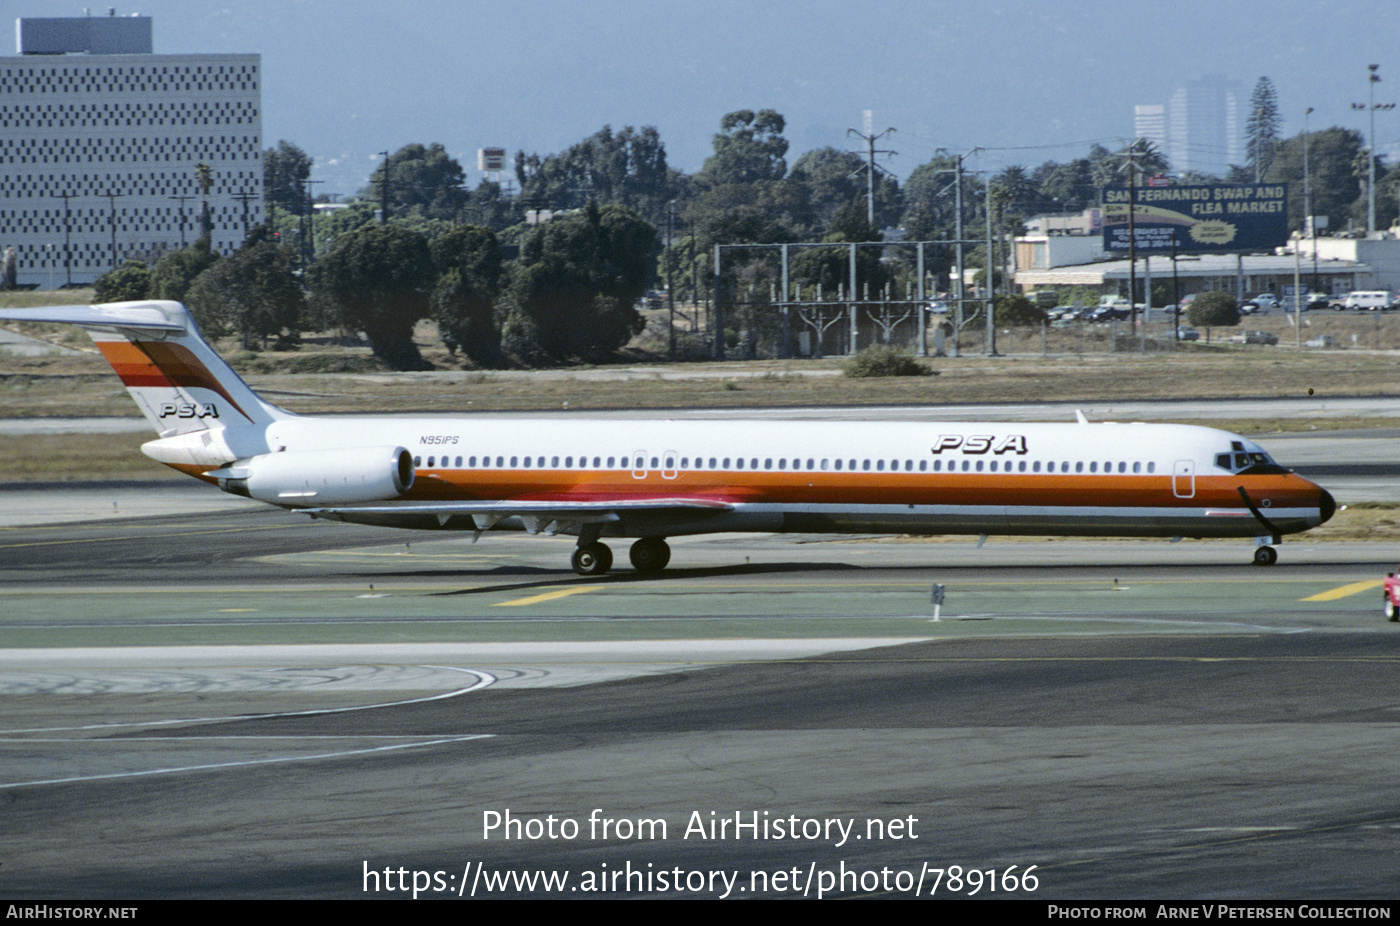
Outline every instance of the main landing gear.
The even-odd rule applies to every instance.
[[[1261,566],[1273,566],[1277,561],[1278,557],[1278,553],[1272,546],[1264,545],[1256,548],[1253,558],[1254,565]]]
[[[571,557],[571,567],[579,576],[600,576],[606,574],[613,566],[613,554],[608,546],[598,541],[596,531],[592,536],[581,534],[576,548]],[[628,552],[632,566],[640,573],[653,574],[661,572],[669,562],[670,548],[664,538],[648,537],[635,541]]]

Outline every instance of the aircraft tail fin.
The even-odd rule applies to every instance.
[[[186,308],[175,301],[145,301],[0,310],[0,321],[27,321],[75,324],[85,329],[161,438],[212,430],[241,431],[295,416],[261,400],[203,338]]]

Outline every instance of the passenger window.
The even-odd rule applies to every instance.
[[[421,457],[415,456],[413,459],[414,466],[417,467],[421,466]]]

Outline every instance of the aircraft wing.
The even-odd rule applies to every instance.
[[[529,533],[559,533],[582,524],[604,524],[619,521],[623,515],[689,515],[717,514],[733,510],[734,504],[723,500],[676,497],[675,498],[615,499],[578,501],[558,500],[532,500],[413,502],[366,506],[309,508],[300,510],[314,518],[347,521],[409,517],[435,517],[441,527],[454,517],[470,517],[477,531],[489,530],[505,518],[519,518]]]

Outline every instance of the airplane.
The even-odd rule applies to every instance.
[[[602,538],[633,538],[629,559],[640,573],[659,573],[670,561],[669,537],[720,532],[862,533],[1255,538],[1254,564],[1274,565],[1281,536],[1317,527],[1336,513],[1332,494],[1276,463],[1262,447],[1239,435],[1204,427],[1166,424],[1068,423],[707,420],[496,417],[310,417],[290,413],[262,400],[204,340],[186,307],[174,301],[142,301],[0,310],[0,320],[67,323],[84,327],[159,435],[141,447],[146,456],[232,493],[327,520],[421,530],[473,531],[473,541],[492,528],[577,536],[570,566],[582,577],[608,573],[614,557]]]

